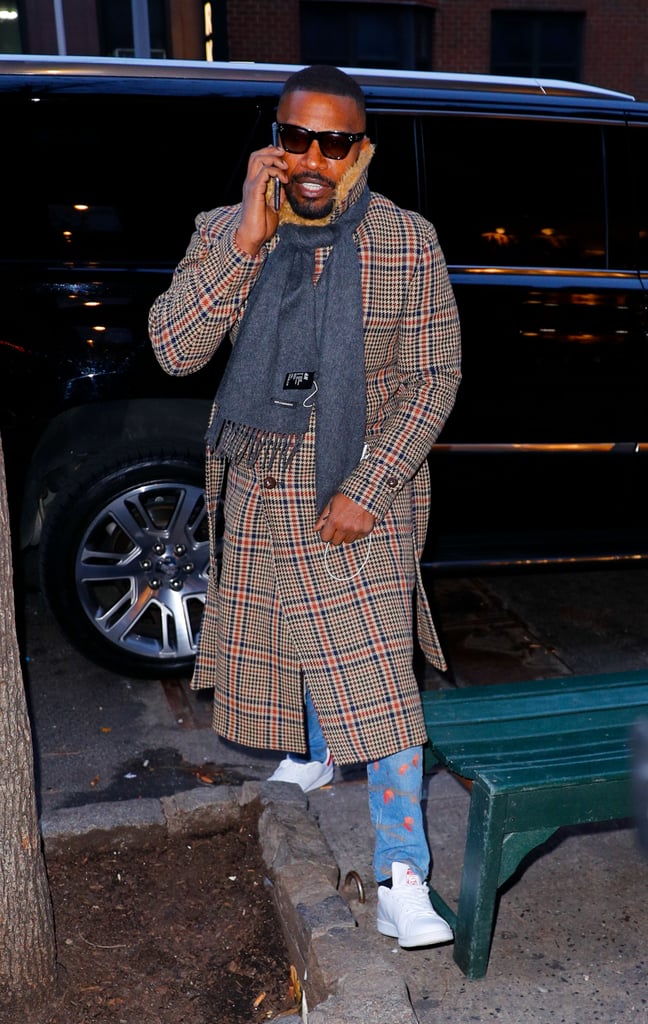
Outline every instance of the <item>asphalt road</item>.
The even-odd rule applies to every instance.
[[[63,639],[37,590],[30,590],[18,610],[19,633],[34,742],[38,800],[42,812],[99,801],[163,795],[213,781],[267,777],[282,755],[235,747],[219,740],[210,728],[210,693],[192,694],[186,679],[168,683],[136,680],[115,674],[86,660]],[[474,577],[437,577],[428,587],[450,668],[444,676],[420,664],[420,678],[422,687],[485,685],[519,679],[642,668],[648,660],[648,567],[589,571],[538,570]]]

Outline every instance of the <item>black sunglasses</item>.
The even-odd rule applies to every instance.
[[[352,145],[365,137],[365,132],[352,133],[335,131],[327,131],[317,132],[293,124],[277,123],[276,125],[283,148],[288,152],[294,154],[303,154],[307,152],[313,141],[317,140],[321,153],[326,159],[339,160],[344,159],[348,154]]]

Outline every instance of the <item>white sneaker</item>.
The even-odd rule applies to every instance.
[[[392,889],[385,886],[378,886],[377,929],[382,934],[397,938],[400,946],[406,948],[434,945],[453,940],[453,932],[445,920],[436,913],[430,902],[428,886],[407,864],[395,862],[392,865]]]
[[[334,775],[335,767],[330,750],[327,749],[327,756],[324,762],[317,761],[303,762],[294,761],[289,756],[282,760],[277,768],[267,781],[276,782],[284,782],[296,784],[306,793],[321,787],[331,782]]]

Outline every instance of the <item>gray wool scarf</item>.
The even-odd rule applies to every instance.
[[[361,457],[365,434],[366,408],[362,297],[360,267],[353,234],[368,208],[370,193],[366,184],[358,199],[334,221],[322,225],[282,224],[276,247],[268,257],[247,302],[240,331],[216,395],[215,412],[206,440],[217,456],[236,462],[260,463],[264,472],[290,461],[308,427],[312,407],[316,407],[316,479],[318,511],[323,508]],[[332,246],[317,284],[313,285],[315,249]]]

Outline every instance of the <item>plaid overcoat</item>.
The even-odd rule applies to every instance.
[[[314,462],[315,412],[307,436],[287,468],[240,464],[228,466],[221,573],[210,575],[193,687],[214,687],[214,727],[219,734],[246,746],[306,753],[303,688],[307,684],[335,761],[342,764],[378,759],[427,740],[417,683],[413,671],[413,593],[419,641],[428,659],[442,670],[445,665],[420,576],[419,563],[431,505],[427,455],[452,408],[460,378],[460,334],[456,305],[434,227],[418,214],[402,210],[374,192],[367,212],[354,234],[361,267],[366,381],[366,455],[338,489],[374,515],[377,524],[369,538],[336,548],[327,548],[313,528],[317,519]],[[200,214],[187,253],[177,268],[169,290],[157,299],[150,312],[150,336],[159,363],[170,375],[187,375],[205,366],[228,333],[234,343],[247,297],[277,237],[254,258],[238,248],[235,238],[240,206]],[[221,463],[207,450],[206,491],[212,529],[223,476]],[[316,278],[329,252],[323,248],[316,253]]]

